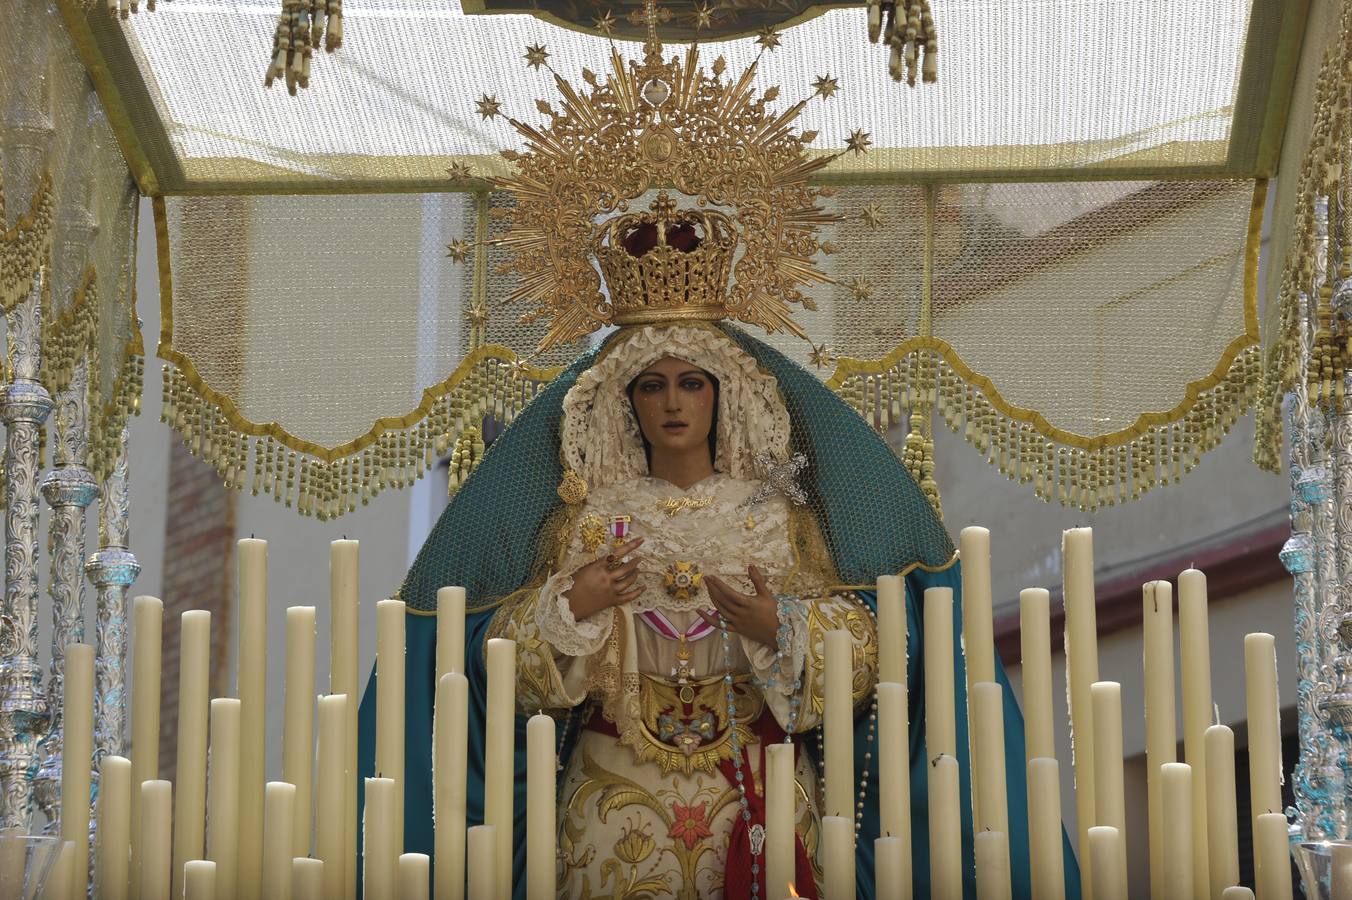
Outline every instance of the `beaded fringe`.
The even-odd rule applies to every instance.
[[[1176,482],[1194,467],[1204,453],[1214,448],[1255,400],[1260,357],[1257,344],[1241,349],[1220,382],[1199,395],[1189,409],[1173,422],[1143,426],[1121,441],[1066,442],[1061,434],[1046,434],[1038,425],[1000,410],[984,391],[963,379],[938,350],[924,349],[909,354],[892,367],[879,373],[852,374],[836,391],[882,434],[908,424],[910,432],[902,448],[902,459],[937,510],[939,502],[933,475],[933,443],[925,429],[931,409],[986,457],[987,461],[1010,479],[1033,484],[1037,497],[1086,511],[1137,499],[1153,487]]]
[[[228,487],[264,493],[305,515],[327,521],[356,510],[388,488],[405,488],[421,477],[449,452],[449,491],[453,494],[477,466],[486,451],[481,431],[485,418],[508,424],[548,383],[516,375],[500,359],[487,355],[455,382],[442,384],[429,412],[407,427],[385,430],[358,450],[328,458],[287,445],[294,439],[280,436],[267,426],[243,431],[213,402],[204,397],[185,374],[172,364],[164,365],[161,419],[176,430],[192,453],[212,465]]]
[[[27,294],[40,267],[48,259],[52,237],[53,192],[51,175],[45,171],[31,200],[29,211],[19,216],[14,225],[0,233],[0,307],[5,312],[12,311]],[[3,179],[0,179],[0,214],[4,209]]]

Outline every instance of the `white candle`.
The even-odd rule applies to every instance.
[[[74,842],[71,892],[81,898],[86,897],[89,866],[90,783],[93,754],[93,737],[94,647],[85,644],[74,643],[66,645],[63,689],[63,715],[64,731],[62,751],[61,802],[61,839]]]
[[[1128,880],[1125,853],[1125,807],[1122,722],[1120,684],[1113,682],[1095,682],[1091,687],[1092,716],[1094,724],[1095,824],[1116,828],[1122,856],[1117,870],[1123,882]]]
[[[131,810],[130,815],[131,877],[139,881],[141,817],[140,813],[141,783],[158,778],[160,724],[163,604],[158,598],[138,595],[133,602],[133,677],[131,710]]]
[[[1094,729],[1090,686],[1098,680],[1098,663],[1092,529],[1076,528],[1063,532],[1063,595],[1065,610],[1065,649],[1067,673],[1067,686],[1076,791],[1075,798],[1079,836],[1082,894],[1083,900],[1105,900],[1094,896],[1092,871],[1093,857],[1088,851],[1088,828],[1095,823]]]
[[[238,841],[239,825],[241,723],[241,702],[237,699],[217,698],[210,701],[210,751],[208,801],[207,859],[215,863],[214,882],[217,894],[224,898],[237,897]]]
[[[768,896],[775,897],[786,892],[795,879],[795,749],[793,744],[780,742],[766,745],[765,803],[766,829],[765,849],[766,885]]]
[[[172,799],[172,784],[163,780],[151,780],[143,783],[140,787],[142,813],[139,840],[141,848],[138,870],[134,874],[140,889],[133,894],[140,900],[169,900],[171,895]]]
[[[219,892],[217,880],[217,866],[215,862],[204,860],[190,860],[185,863],[184,880],[184,900],[214,900],[219,895],[223,897],[229,896]]]
[[[321,892],[327,898],[338,898],[344,896],[347,834],[343,831],[346,818],[346,756],[348,713],[348,695],[329,695],[318,697],[318,776],[316,796],[316,861],[323,864]],[[292,893],[300,894],[298,886]]]
[[[95,861],[96,865],[95,896],[102,900],[128,900],[129,888],[131,761],[121,756],[105,756],[100,765],[100,782],[98,796]]]
[[[909,859],[909,850],[908,841],[900,837],[890,837],[884,836],[874,840],[875,882],[875,900],[909,900],[911,893],[911,878],[909,873],[903,869],[903,858]]]
[[[960,531],[960,553],[962,577],[963,617],[963,643],[969,687],[979,682],[993,682],[995,678],[990,555],[990,531],[984,527],[972,526]]]
[[[1037,758],[1029,761],[1027,768],[1028,784],[1030,874],[1031,895],[1041,900],[1063,900],[1065,894],[1059,764],[1055,758]]]
[[[1331,849],[1331,897],[1337,900],[1352,897],[1352,843],[1344,842],[1334,842]]]
[[[954,756],[945,755],[933,758],[928,768],[928,806],[931,895],[932,900],[959,900],[963,897],[959,775],[959,764]]]
[[[485,824],[496,826],[494,857],[497,869],[494,881],[500,894],[505,895],[511,890],[512,874],[515,773],[515,710],[516,644],[512,640],[496,638],[489,640],[487,646],[487,665],[488,673],[485,748],[485,779],[484,798]]]
[[[1126,874],[1122,861],[1125,857],[1125,849],[1121,834],[1116,828],[1109,826],[1096,826],[1088,829],[1088,843],[1093,869],[1093,888],[1095,900],[1127,900],[1128,894]]]
[[[1163,841],[1162,893],[1158,895],[1166,900],[1188,900],[1194,896],[1192,805],[1192,787],[1193,773],[1190,765],[1179,763],[1166,763],[1161,768]]]
[[[1205,734],[1212,721],[1213,710],[1206,577],[1197,569],[1187,569],[1178,576],[1180,646],[1188,649],[1180,658],[1183,693],[1183,723],[1185,760],[1192,766],[1192,789],[1194,890],[1195,896],[1218,895],[1222,887],[1209,875],[1209,828],[1207,822],[1207,802],[1208,785]]]
[[[1030,588],[1020,592],[1021,675],[1025,726],[1026,760],[1055,757],[1055,750],[1053,726],[1049,594],[1046,589]]]
[[[394,900],[397,881],[397,860],[399,853],[392,841],[392,820],[395,814],[394,795],[398,785],[390,778],[366,778],[363,832],[363,888],[362,895],[365,900]]]
[[[67,840],[62,842],[50,867],[39,900],[71,900],[76,881],[75,872],[76,846],[74,841]],[[80,890],[80,895],[84,897],[84,892]]]
[[[1292,900],[1292,881],[1290,877],[1290,856],[1288,823],[1285,815],[1280,812],[1261,814],[1257,816],[1254,838],[1256,894],[1260,900]]]
[[[942,755],[956,757],[957,750],[955,710],[955,687],[953,633],[953,602],[951,588],[928,588],[924,596],[924,661],[925,671],[926,739],[927,751],[931,759]]]
[[[548,715],[538,714],[530,717],[527,724],[527,900],[553,900],[557,893],[555,869],[556,857],[556,732],[554,720]]]
[[[1210,896],[1217,899],[1226,888],[1239,882],[1238,832],[1233,730],[1223,725],[1214,725],[1205,731],[1207,822],[1210,882]]]
[[[974,782],[981,800],[975,826],[978,833],[989,831],[1008,836],[1008,820],[1003,718],[1003,687],[995,682],[979,682],[972,685],[969,705],[972,713],[971,723],[975,760]]]
[[[908,627],[906,616],[904,580],[898,575],[882,575],[877,580],[877,612],[879,681],[905,684],[906,680]]]
[[[1254,900],[1254,894],[1252,890],[1246,887],[1240,886],[1232,886],[1227,888],[1223,891],[1221,896],[1222,900]]]
[[[331,625],[329,694],[349,696],[345,768],[343,832],[346,843],[340,892],[337,896],[348,898],[356,896],[357,776],[357,722],[359,690],[357,664],[359,653],[358,621],[359,617],[359,542],[344,539],[331,542],[330,566],[331,584]],[[333,873],[327,873],[325,882],[332,883]]]
[[[848,631],[831,629],[824,636],[824,711],[823,715],[825,767],[825,815],[852,817],[854,808],[853,708],[853,644]]]
[[[291,876],[294,856],[291,851],[296,813],[296,786],[283,782],[268,782],[265,787],[264,817],[262,827],[264,837],[263,876],[264,893],[268,900],[291,900],[292,894]]]
[[[250,538],[238,540],[238,617],[237,695],[241,702],[240,797],[239,801],[238,864],[237,890],[240,900],[259,900],[262,895],[262,830],[258,825],[263,820],[267,737],[266,729],[268,644],[267,639],[268,590],[267,586],[268,546],[266,541]]]
[[[375,763],[377,776],[393,780],[398,785],[393,795],[394,808],[390,823],[391,867],[397,864],[393,861],[403,849],[403,826],[405,695],[405,626],[406,606],[402,600],[382,600],[377,603],[377,726]]]
[[[821,849],[824,880],[826,889],[823,900],[848,900],[855,897],[855,864],[853,816],[822,816],[822,844]]]
[[[1280,812],[1282,775],[1275,646],[1273,635],[1253,632],[1244,638],[1251,796],[1254,821],[1263,814]]]
[[[1172,586],[1166,581],[1152,581],[1143,585],[1143,621],[1146,745],[1147,800],[1151,897],[1164,897],[1164,844],[1163,800],[1161,792],[1162,765],[1177,762],[1176,750]]]
[[[209,681],[211,650],[211,613],[203,610],[192,610],[182,613],[179,662],[179,691],[173,850],[173,895],[181,897],[184,866],[188,860],[202,859],[205,851],[206,776],[209,714]]]
[[[437,595],[437,637],[436,654],[438,678],[449,672],[464,673],[464,635],[466,592],[464,587],[451,586],[439,588]]]
[[[974,847],[976,882],[976,892],[978,900],[1011,900],[1011,887],[1008,842],[1006,833],[991,830],[977,832],[974,836]]]
[[[322,860],[302,857],[293,858],[291,876],[292,900],[331,900],[339,895],[324,892],[329,867]]]
[[[296,606],[286,609],[286,642],[282,781],[295,785],[296,791],[291,858],[309,856],[310,849],[311,815],[313,791],[316,615],[315,607]]]
[[[879,683],[877,687],[878,713],[878,732],[879,810],[881,835],[899,838],[896,848],[904,898],[910,898],[912,861],[911,857],[910,798],[910,748],[908,734],[908,712],[906,686],[902,684]]]
[[[430,858],[426,854],[411,852],[401,854],[398,861],[398,900],[429,900]]]
[[[434,723],[434,789],[435,821],[434,846],[437,863],[434,871],[436,900],[462,900],[465,888],[465,841],[467,789],[466,766],[468,715],[468,684],[466,676],[456,671],[442,676],[439,681],[435,700]]]
[[[468,869],[467,900],[499,900],[497,881],[498,867],[496,863],[496,853],[497,841],[494,825],[481,825],[467,828],[467,849]]]

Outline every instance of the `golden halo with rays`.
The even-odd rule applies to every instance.
[[[719,286],[725,316],[773,331],[785,330],[807,337],[792,317],[792,306],[815,308],[801,287],[830,280],[813,261],[822,248],[817,228],[839,218],[817,204],[821,191],[807,180],[839,154],[808,157],[804,146],[812,137],[798,132],[794,123],[815,93],[777,112],[770,107],[780,92],[776,86],[759,93],[752,85],[760,56],[738,75],[725,78],[726,64],[721,55],[705,70],[697,43],[666,61],[655,28],[666,12],[649,0],[634,22],[648,25],[643,60],[625,59],[611,42],[608,72],[602,77],[584,68],[581,86],[570,83],[544,61],[543,47],[534,56],[552,73],[561,103],[536,102],[548,123],[535,126],[507,117],[528,148],[501,154],[514,165],[514,174],[493,181],[515,197],[506,233],[495,241],[511,255],[497,271],[519,276],[520,284],[507,300],[530,305],[522,321],[551,320],[539,350],[581,337],[614,321],[617,308],[602,290],[602,277],[593,262],[607,221],[628,212],[630,203],[651,190],[671,191],[694,209],[716,209],[731,223],[739,254],[731,268],[730,284]]]

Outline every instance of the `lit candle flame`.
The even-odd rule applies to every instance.
[[[788,885],[789,895],[792,897],[800,897],[800,896],[795,889],[793,884],[791,881]]]

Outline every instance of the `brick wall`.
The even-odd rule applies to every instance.
[[[212,646],[210,670],[210,696],[225,696],[229,643],[234,613],[234,585],[235,496],[211,467],[192,456],[179,440],[171,440],[162,591],[165,610],[162,661],[161,732],[159,750],[160,779],[175,780],[175,757],[177,746],[178,687],[181,613],[191,609],[209,610],[212,616]]]

